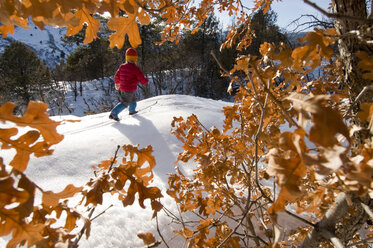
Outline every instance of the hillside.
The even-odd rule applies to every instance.
[[[54,154],[48,157],[32,158],[26,172],[29,177],[45,190],[60,191],[68,184],[72,183],[76,186],[81,186],[93,176],[93,170],[90,166],[97,165],[103,160],[109,159],[114,155],[117,145],[132,144],[139,144],[140,149],[152,144],[157,165],[154,170],[155,174],[154,184],[161,188],[164,196],[162,203],[169,209],[177,212],[172,200],[166,193],[167,177],[166,173],[174,173],[174,162],[181,149],[181,144],[171,132],[171,122],[174,116],[181,116],[186,117],[192,114],[196,114],[205,127],[209,128],[214,125],[221,127],[223,119],[222,108],[232,103],[182,95],[164,95],[143,100],[138,102],[139,114],[130,117],[125,109],[120,115],[121,121],[117,122],[108,119],[108,113],[79,117],[70,115],[51,117],[57,120],[77,120],[81,122],[64,122],[57,128],[58,132],[64,135],[63,141],[56,145]],[[99,214],[112,204],[114,205],[92,223],[91,237],[86,241],[84,237],[79,244],[82,248],[131,247],[143,247],[142,241],[135,235],[139,232],[150,232],[157,234],[155,219],[151,221],[152,212],[150,208],[141,209],[136,201],[133,206],[124,208],[115,196],[106,195],[104,199],[104,205],[97,208],[94,215]],[[173,247],[181,247],[180,240],[176,234],[172,233],[169,221],[162,212],[159,219],[163,234]],[[0,155],[7,163],[13,152],[7,150],[1,150]],[[0,238],[0,247],[5,247],[5,241]],[[191,172],[187,170],[183,171],[187,174]],[[160,239],[156,234],[156,239]]]
[[[23,43],[32,48],[41,60],[49,67],[53,68],[60,63],[61,59],[68,56],[69,54],[73,52],[76,47],[75,45],[68,44],[63,42],[61,38],[65,36],[66,28],[56,28],[48,26],[45,26],[44,30],[41,30],[30,21],[29,23],[30,29],[24,29],[17,26],[16,25],[14,34],[10,34],[4,39],[0,39],[0,53],[3,53],[5,48],[13,41],[18,41]]]

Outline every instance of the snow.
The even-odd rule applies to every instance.
[[[65,35],[67,27],[59,28],[49,26],[45,26],[43,30],[36,27],[30,19],[28,25],[31,28],[25,29],[15,26],[15,31],[13,34],[9,34],[5,39],[0,39],[0,53],[4,52],[5,48],[9,46],[11,42],[16,41],[22,42],[32,48],[41,60],[48,66],[52,68],[59,64],[62,58],[67,58],[68,55],[73,52],[76,47],[76,44],[70,44],[66,43],[61,40]]]
[[[56,147],[53,156],[38,158],[32,157],[25,173],[39,186],[45,190],[60,191],[67,185],[83,186],[94,175],[91,166],[98,165],[101,161],[109,159],[113,156],[118,145],[133,144],[143,148],[152,144],[157,165],[154,169],[155,177],[153,184],[161,189],[164,196],[161,201],[164,206],[177,213],[173,200],[166,194],[167,182],[167,173],[174,173],[174,166],[178,153],[182,151],[181,144],[171,132],[171,123],[174,117],[182,116],[185,118],[192,114],[197,115],[200,121],[208,128],[212,126],[222,127],[224,116],[221,109],[233,103],[183,95],[163,95],[139,101],[137,106],[138,114],[132,116],[128,115],[128,111],[124,110],[120,115],[120,123],[108,119],[109,112],[86,116],[66,115],[50,117],[56,120],[80,120],[80,122],[69,122],[65,121],[57,128],[58,132],[64,135],[64,139]],[[137,201],[131,206],[123,208],[122,204],[115,196],[105,195],[103,205],[96,208],[94,216],[102,212],[113,204],[105,213],[93,221],[91,229],[91,235],[88,240],[83,237],[79,243],[80,247],[86,248],[93,247],[97,248],[112,247],[143,247],[143,242],[136,235],[140,232],[151,232],[160,240],[156,227],[156,221],[151,219],[152,213],[150,206],[142,210]],[[181,247],[184,240],[174,233],[169,219],[162,212],[158,215],[162,234],[168,240],[171,247]],[[0,150],[0,155],[7,163],[15,152],[8,150]],[[0,239],[0,247],[5,247],[6,239]],[[77,104],[74,109],[78,113],[84,113]],[[147,199],[144,203],[149,203]]]

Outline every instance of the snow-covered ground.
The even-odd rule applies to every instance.
[[[220,128],[223,123],[223,117],[222,108],[233,103],[224,102],[184,95],[165,95],[138,101],[139,114],[130,117],[126,109],[118,116],[122,119],[118,122],[108,119],[109,112],[80,117],[74,115],[54,116],[54,120],[80,120],[80,122],[64,122],[57,128],[58,132],[64,135],[64,140],[55,146],[55,150],[53,156],[38,158],[32,158],[25,173],[44,190],[60,191],[67,185],[72,183],[76,186],[82,186],[94,175],[91,166],[98,165],[101,161],[109,159],[114,155],[117,145],[133,144],[139,144],[140,148],[152,145],[157,165],[154,169],[155,176],[154,185],[160,188],[164,196],[161,202],[169,209],[177,211],[171,198],[166,195],[167,179],[167,173],[174,173],[174,162],[181,149],[181,144],[171,132],[171,123],[174,117],[186,117],[192,114],[196,114],[205,127],[216,126]],[[136,235],[140,232],[152,232],[159,241],[160,238],[157,233],[155,220],[151,220],[152,212],[150,208],[142,209],[136,201],[132,206],[123,208],[122,203],[112,196],[106,195],[104,199],[104,204],[96,209],[95,214],[102,212],[110,205],[115,205],[93,222],[90,239],[82,238],[79,244],[82,248],[133,247],[143,247],[143,242]],[[170,224],[170,220],[161,213],[159,219],[162,234],[172,247],[181,247],[182,240],[178,235],[173,233]],[[7,150],[0,150],[0,156],[8,162],[14,152]],[[0,247],[5,247],[6,240],[0,238]],[[85,106],[76,105],[75,110],[79,113],[83,112],[78,108]],[[0,123],[0,127],[6,125]]]

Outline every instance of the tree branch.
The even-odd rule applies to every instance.
[[[368,85],[370,86],[365,86],[355,99],[354,102],[352,102],[346,112],[343,116],[344,117],[346,117],[350,111],[351,111],[353,107],[368,90],[373,90],[373,85]]]
[[[372,23],[373,21],[372,19],[356,17],[357,16],[351,16],[343,15],[336,13],[335,14],[331,13],[328,12],[309,0],[303,0],[304,2],[305,3],[311,6],[323,14],[330,18],[341,19],[346,19],[354,21],[363,22],[361,23],[367,22]]]
[[[343,217],[348,210],[349,207],[347,201],[347,197],[346,193],[340,193],[337,197],[335,201],[335,207],[328,210],[325,215],[323,219],[317,223],[313,230],[306,238],[303,242],[301,248],[314,248],[318,247],[319,243],[325,239],[329,239],[336,247],[340,248],[344,246],[340,240],[336,236],[334,232],[336,223]]]
[[[163,237],[163,236],[160,231],[159,226],[158,215],[156,215],[156,221],[157,227],[157,231],[161,238],[163,242],[167,247],[168,248],[169,248],[168,244],[167,243]]]

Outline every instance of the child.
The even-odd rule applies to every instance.
[[[137,83],[139,82],[143,85],[147,84],[149,80],[145,77],[140,69],[136,64],[137,60],[137,53],[135,49],[131,48],[126,50],[126,63],[122,64],[117,71],[114,78],[115,86],[118,91],[120,95],[121,100],[111,111],[109,118],[114,120],[119,121],[118,115],[122,111],[129,106],[129,114],[132,115],[137,113],[136,108],[136,98],[135,93],[137,89]]]

